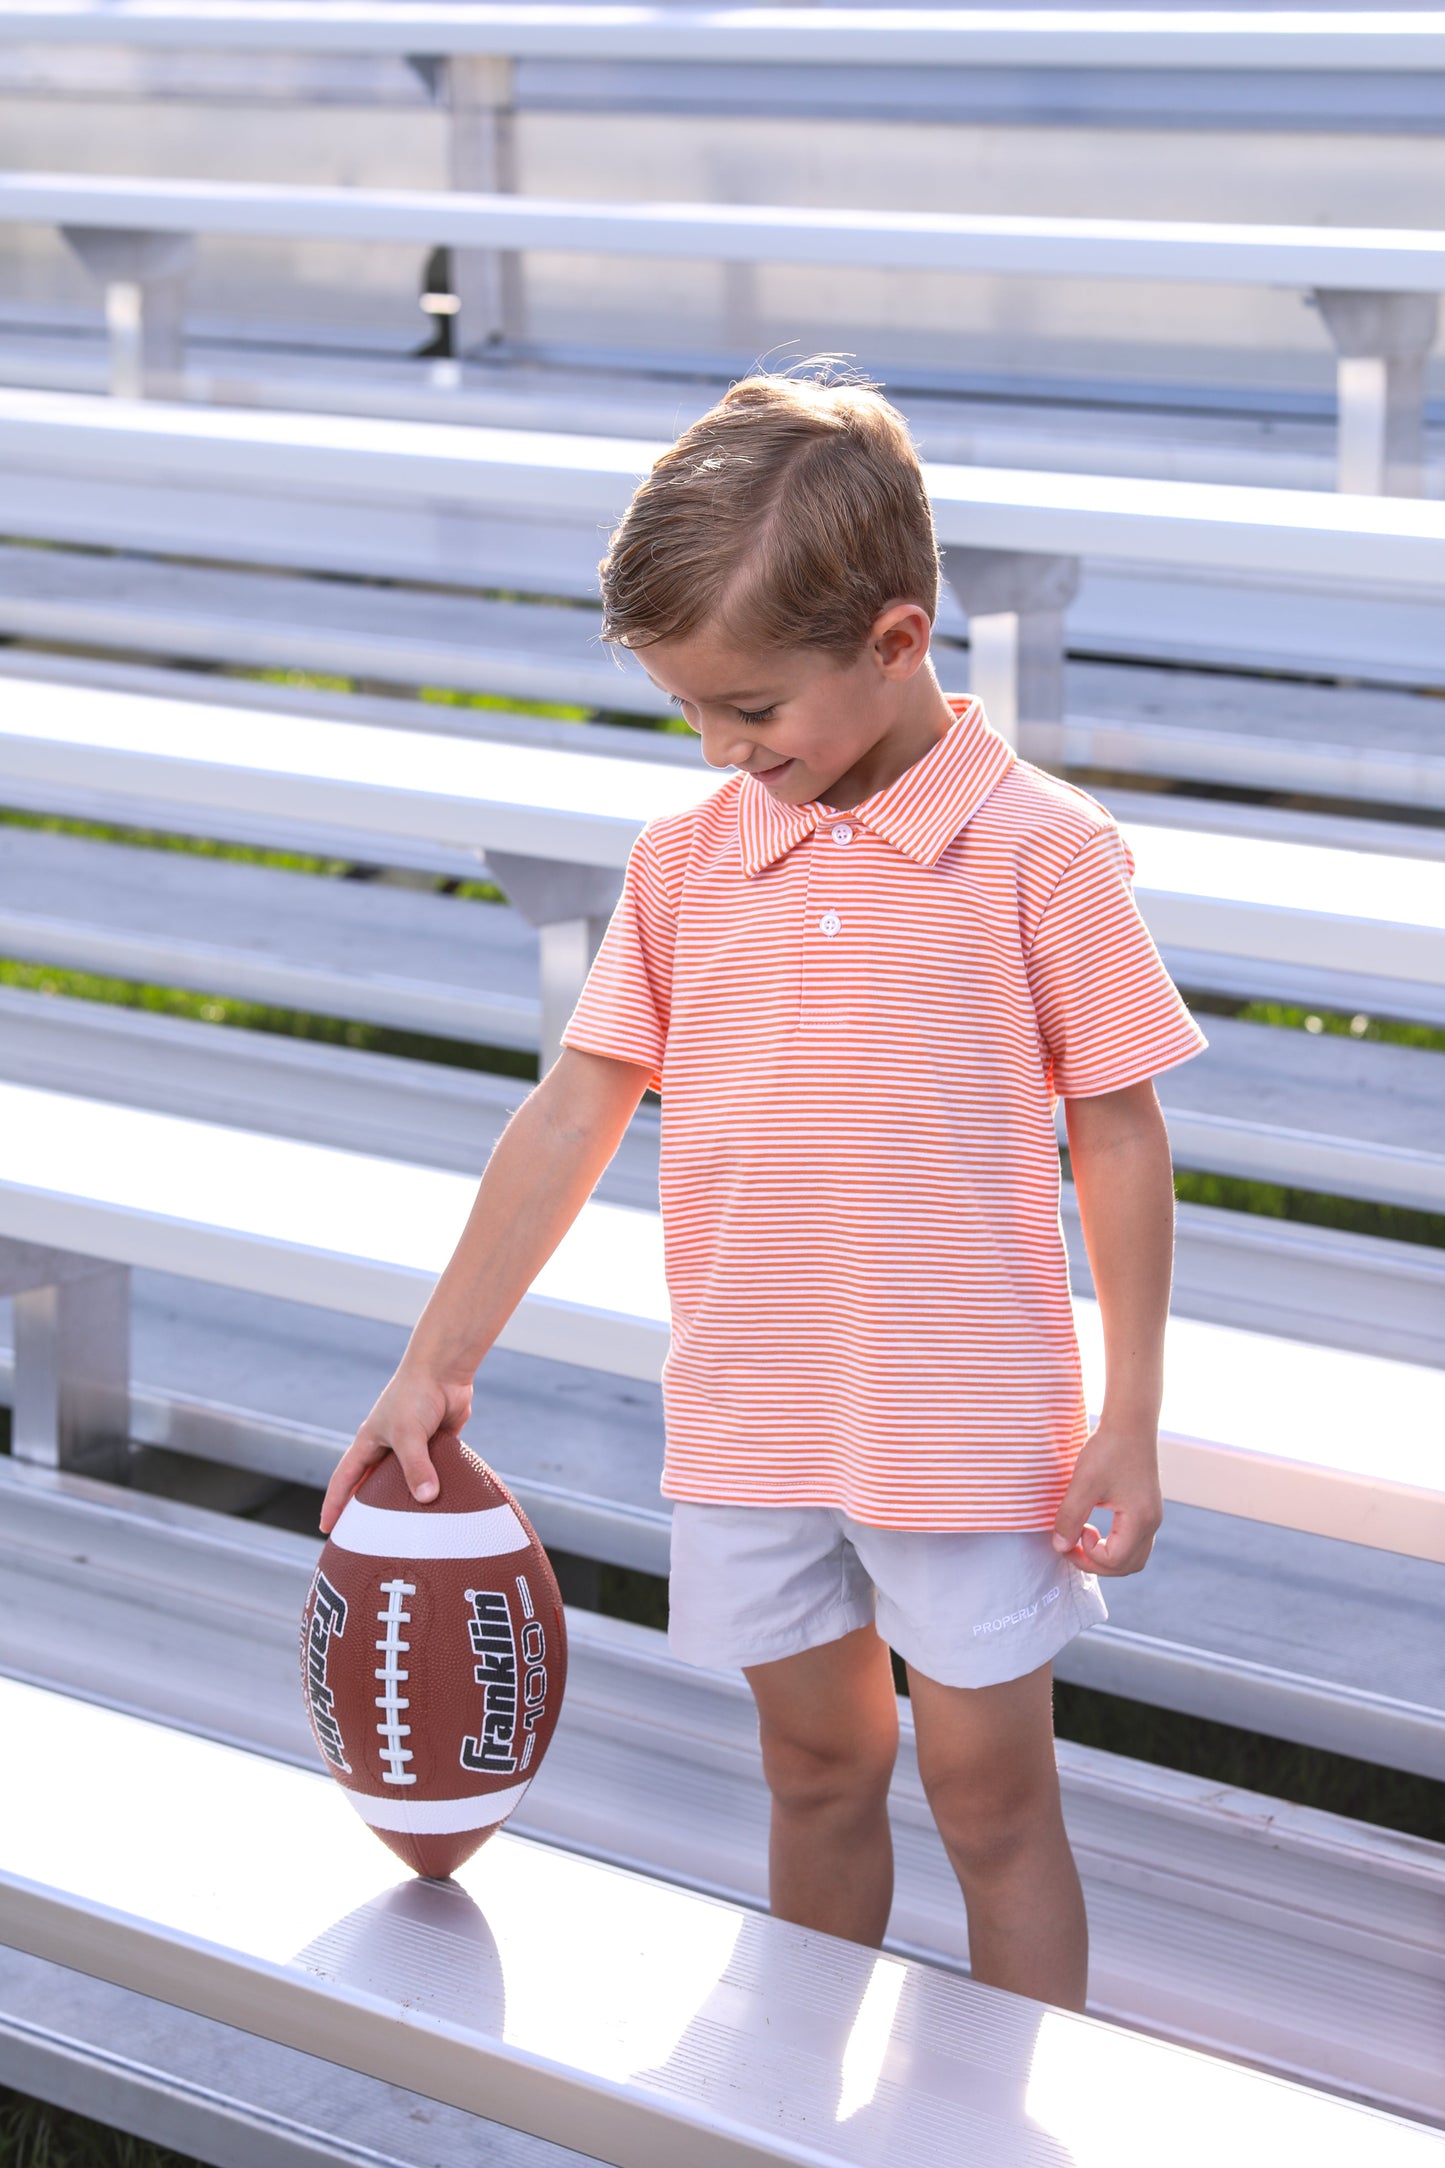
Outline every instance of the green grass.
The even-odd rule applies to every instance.
[[[11,808],[0,808],[0,825],[202,857],[333,879],[368,879],[375,869],[350,859],[331,858],[180,834],[34,813]],[[490,880],[419,874],[409,876],[409,885],[470,901],[505,903],[503,891]]]
[[[1434,1247],[1445,1247],[1445,1215],[1242,1178],[1175,1168],[1174,1191],[1178,1201],[1207,1206]],[[1070,1165],[1067,1149],[1060,1156],[1066,1173]]]
[[[402,688],[424,704],[519,714],[544,719],[583,723],[590,721],[596,711],[586,706],[435,687]],[[300,670],[254,670],[235,668],[226,674],[238,681],[271,684],[289,689],[352,693],[359,691],[358,681],[344,676]]]
[[[56,997],[80,999],[267,1034],[338,1045],[530,1081],[537,1079],[537,1057],[529,1052],[458,1041],[211,994],[157,986],[0,957],[0,984]]]
[[[617,727],[686,732],[689,726],[681,715],[650,716],[571,703],[554,702],[439,687],[400,688],[402,692],[423,704],[514,714],[579,724],[601,722]],[[235,669],[226,674],[236,679],[279,685],[290,689],[353,693],[361,689],[356,681],[328,674],[302,671],[258,671]],[[515,600],[523,598],[504,596],[496,599]]]
[[[1445,1247],[1445,1215],[1217,1174],[1175,1171],[1175,1194],[1182,1201],[1431,1247]]]
[[[1176,1170],[1175,1187],[1178,1200],[1432,1247],[1445,1247],[1445,1215],[1208,1172]],[[1190,1005],[1207,1022],[1211,1015],[1225,1016],[1267,1027],[1445,1053],[1445,1031],[1421,1023],[1265,1001],[1232,1002],[1219,997],[1193,996]]]
[[[0,2087],[0,2168],[201,2168],[192,2158],[161,2148],[88,2119]]]
[[[1219,996],[1191,995],[1190,1006],[1199,1016],[1220,1015],[1283,1029],[1302,1030],[1312,1035],[1344,1036],[1374,1042],[1445,1052],[1445,1031],[1422,1023],[1266,1001],[1235,1002]]]
[[[681,714],[648,715],[624,710],[533,700],[498,694],[470,692],[452,688],[422,687],[400,689],[424,704],[518,714],[585,725],[594,722],[614,727],[687,735],[691,728]],[[353,693],[361,689],[357,681],[328,674],[302,671],[258,671],[236,668],[224,673],[235,679],[273,684],[293,689]],[[552,599],[501,595],[491,599],[546,602]]]
[[[539,718],[586,724],[596,712],[591,708],[568,704],[518,700],[507,696],[432,688],[422,688],[418,698],[424,704],[476,710],[520,713]]]
[[[236,862],[329,877],[344,877],[355,870],[350,861],[255,847],[149,829],[94,822],[0,807],[0,825]]]

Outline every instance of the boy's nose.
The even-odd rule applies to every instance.
[[[718,769],[746,766],[756,741],[725,728],[714,730],[705,725],[699,732],[705,764]]]

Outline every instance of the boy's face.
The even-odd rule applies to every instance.
[[[810,649],[763,650],[707,626],[680,640],[653,643],[637,654],[651,681],[670,695],[699,737],[707,764],[747,772],[781,802],[798,805],[818,800],[842,808],[860,803],[891,782],[929,749],[952,720],[927,661],[930,627],[926,610],[905,602],[881,612],[857,658],[847,661]]]

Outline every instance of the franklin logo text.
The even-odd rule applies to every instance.
[[[535,1746],[535,1728],[547,1704],[546,1640],[525,1576],[516,1577],[523,1619],[520,1653],[507,1594],[500,1590],[467,1590],[469,1640],[475,1658],[474,1679],[483,1689],[483,1712],[478,1734],[462,1739],[460,1765],[471,1771],[511,1775],[528,1768]],[[519,1756],[517,1751],[519,1727],[524,1736]]]
[[[319,1572],[315,1579],[313,1601],[305,1637],[305,1674],[308,1705],[314,1731],[325,1756],[339,1772],[351,1774],[326,1677],[331,1636],[343,1637],[347,1615],[347,1603]]]

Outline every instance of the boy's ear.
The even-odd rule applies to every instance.
[[[869,647],[884,675],[897,683],[911,678],[923,664],[929,653],[932,626],[926,610],[916,603],[900,602],[888,606],[876,618],[870,632]]]

